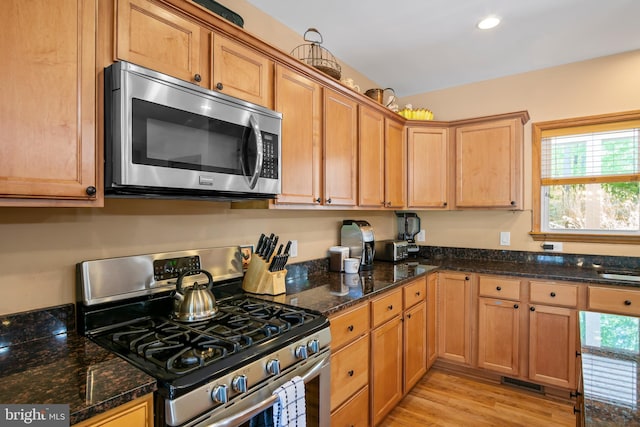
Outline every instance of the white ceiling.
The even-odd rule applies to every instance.
[[[393,87],[398,96],[405,96],[622,52],[640,49],[640,0],[377,0],[247,0],[252,4],[300,34],[313,26],[322,34],[324,48],[383,87]],[[482,31],[476,28],[477,22],[490,13],[503,19],[498,28]]]

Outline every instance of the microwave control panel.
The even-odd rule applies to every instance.
[[[279,170],[278,166],[279,162],[278,144],[278,140],[277,136],[269,133],[264,132],[262,133],[263,145],[263,168],[260,176],[263,178],[278,179]]]

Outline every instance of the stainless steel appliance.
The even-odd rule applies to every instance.
[[[385,240],[377,242],[377,248],[374,259],[394,262],[404,260],[408,258],[408,242],[405,240]]]
[[[361,220],[344,220],[341,229],[341,246],[345,246],[349,247],[350,252],[349,256],[353,258],[360,258],[360,270],[369,270],[373,268],[373,262],[375,254],[375,241],[373,229],[367,221]]]
[[[419,247],[415,241],[415,237],[420,231],[420,219],[416,213],[412,212],[396,212],[398,231],[398,239],[407,241],[408,245],[407,250],[410,255],[419,252]]]
[[[115,353],[157,379],[158,387],[155,397],[155,426],[203,427],[208,426],[235,426],[264,417],[277,401],[273,391],[296,376],[304,378],[308,425],[330,426],[330,333],[328,319],[317,312],[248,296],[241,293],[242,259],[239,247],[224,247],[86,261],[77,265],[78,304],[78,329],[92,340]],[[212,319],[195,322],[181,322],[173,319],[175,280],[183,274],[182,288],[192,285],[202,277],[191,270],[205,270],[211,273],[218,311]]]
[[[126,196],[235,199],[273,198],[281,192],[281,114],[259,106],[126,62],[116,62],[105,70],[105,194]]]

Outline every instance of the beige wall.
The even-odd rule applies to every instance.
[[[532,201],[531,176],[531,123],[550,120],[640,109],[640,80],[637,75],[640,68],[640,50],[632,52],[461,86],[403,98],[399,101],[401,106],[410,103],[416,108],[428,108],[432,110],[437,120],[454,120],[524,110],[528,110],[532,120],[525,126],[525,212],[491,212],[483,211],[447,212],[420,212],[427,235],[427,244],[441,246],[468,247],[539,251],[541,242],[534,242],[527,233],[531,230],[531,205]],[[608,255],[640,256],[640,245],[627,245],[564,243],[564,253],[588,253]],[[499,231],[511,231],[511,247],[499,246]]]

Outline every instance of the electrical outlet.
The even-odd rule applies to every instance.
[[[510,246],[510,232],[506,231],[502,231],[501,233],[500,231],[500,245],[503,246]]]
[[[289,251],[289,255],[292,259],[293,258],[298,256],[298,244],[297,240],[291,240],[291,245]]]
[[[541,246],[544,252],[562,252],[563,250],[563,243],[561,242],[543,242]]]
[[[421,229],[419,233],[416,236],[416,242],[425,242],[426,238],[426,233],[424,229]]]

